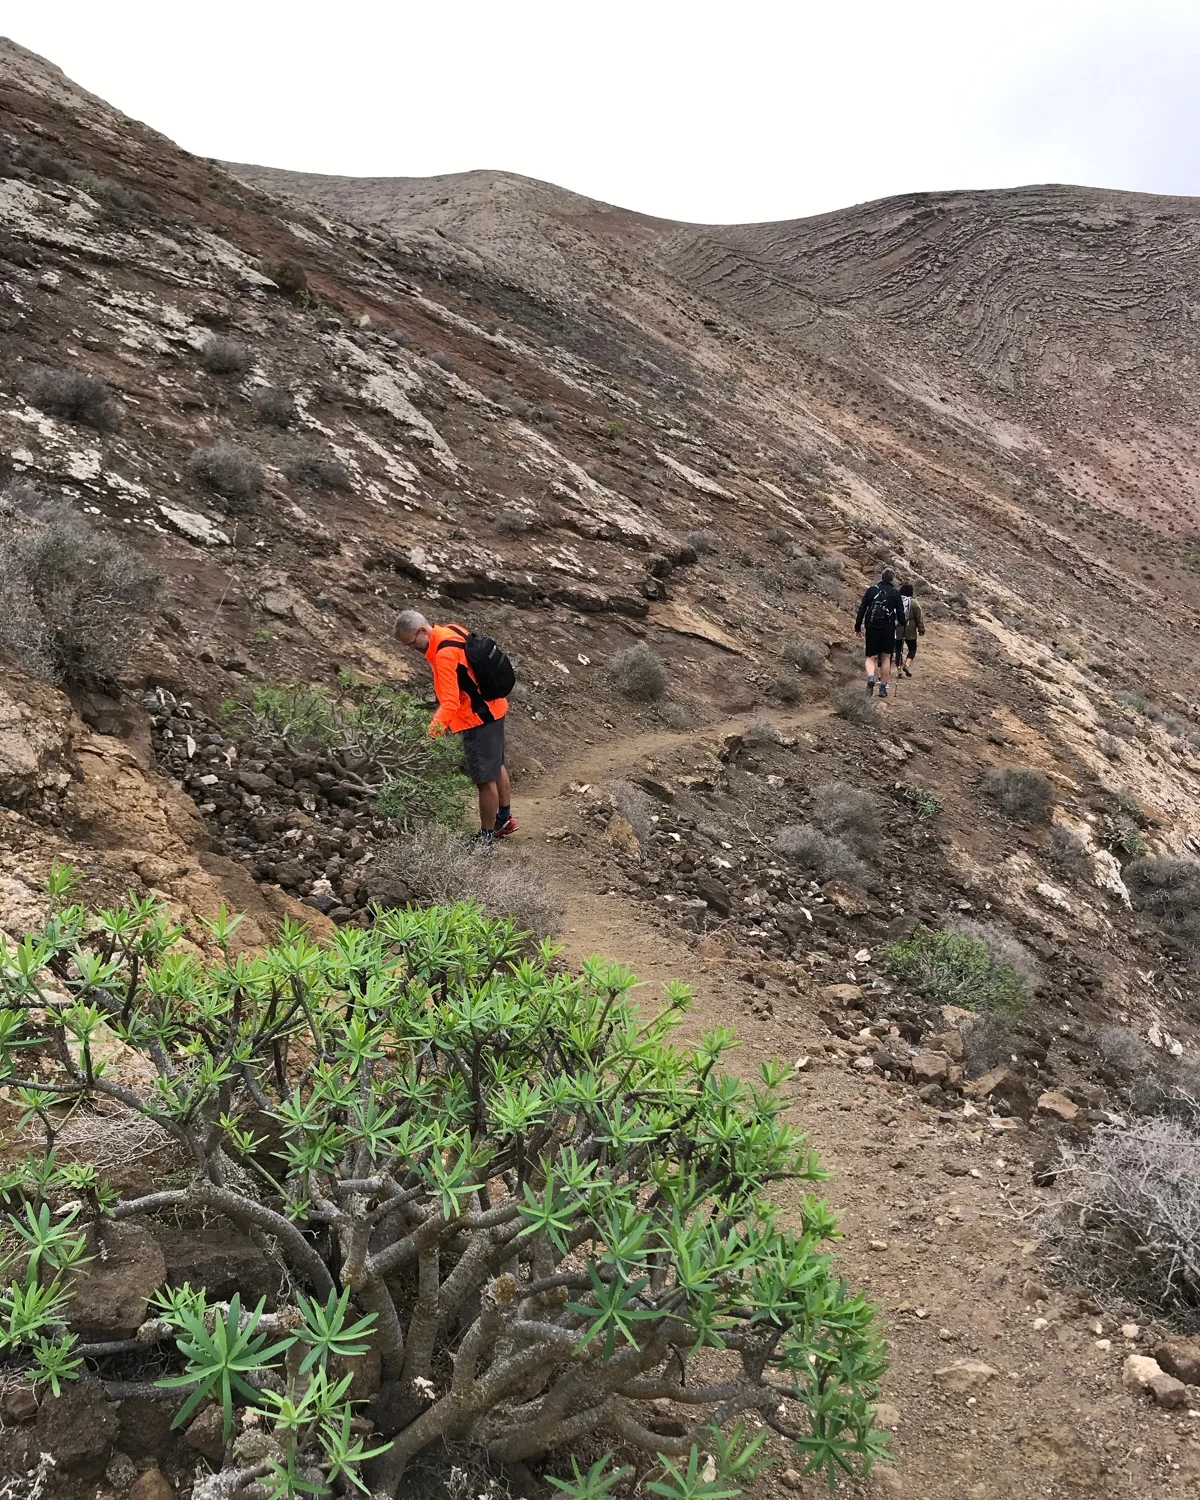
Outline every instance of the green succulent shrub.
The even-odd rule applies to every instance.
[[[734,1036],[722,1027],[691,1048],[669,1040],[690,999],[676,984],[656,1016],[635,1009],[633,975],[596,958],[567,973],[546,944],[531,956],[514,927],[468,906],[387,912],[320,945],[294,923],[265,951],[233,953],[236,917],[210,921],[206,960],[152,899],[92,914],[69,900],[70,872],[54,870],[50,919],[16,945],[0,939],[0,1079],[52,1151],[59,1112],[104,1099],[159,1122],[191,1159],[189,1181],[129,1200],[70,1180],[40,1152],[5,1183],[11,1230],[40,1248],[17,1263],[0,1314],[0,1363],[57,1389],[86,1365],[103,1379],[112,1346],[78,1344],[69,1331],[67,1270],[106,1223],[188,1207],[218,1212],[272,1244],[291,1289],[274,1311],[213,1302],[191,1286],[165,1291],[134,1343],[155,1345],[159,1385],[186,1393],[177,1423],[208,1397],[220,1405],[232,1455],[221,1472],[196,1486],[198,1500],[231,1495],[255,1480],[275,1499],[359,1488],[396,1496],[413,1455],[447,1441],[476,1446],[498,1463],[532,1460],[604,1435],[652,1454],[652,1492],[672,1499],[742,1492],[762,1466],[750,1416],[792,1439],[808,1472],[867,1473],[882,1451],[871,1409],[886,1362],[872,1307],[837,1276],[829,1254],[836,1220],[811,1191],[786,1224],[770,1193],[783,1180],[817,1183],[827,1175],[785,1114],[784,1067],[766,1063],[753,1083],[721,1071]],[[389,1416],[373,1429],[356,1418],[340,1359],[371,1343],[379,1353]],[[109,1074],[103,1044],[115,1036],[152,1065],[154,1082],[134,1090]],[[684,1436],[662,1436],[643,1422],[640,1402],[675,1397],[695,1418]],[[606,1492],[611,1462],[559,1484],[577,1498]],[[78,1212],[54,1213],[70,1195]]]
[[[1030,985],[1024,976],[997,956],[983,938],[918,926],[908,937],[887,945],[884,951],[888,968],[932,1004],[949,1004],[1001,1015],[1012,1015],[1024,1007],[1030,997]]]
[[[426,821],[459,827],[471,786],[463,772],[462,749],[453,735],[428,735],[429,711],[414,695],[382,685],[362,686],[350,674],[343,674],[336,695],[322,688],[291,684],[257,688],[247,708],[233,711],[245,738],[265,748],[284,747],[293,752],[316,750],[337,753],[345,768],[344,779],[375,800],[378,810],[406,831]]]

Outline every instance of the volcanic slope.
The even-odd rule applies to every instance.
[[[83,871],[82,900],[115,902],[130,884],[168,900],[199,946],[221,900],[252,913],[241,939],[259,941],[290,911],[320,932],[369,919],[371,902],[425,894],[380,871],[388,824],[339,762],[235,738],[230,729],[257,689],[295,681],[336,687],[339,672],[426,689],[425,671],[389,639],[396,608],[411,603],[485,627],[511,649],[521,677],[511,729],[516,811],[564,903],[572,956],[600,942],[661,978],[668,959],[697,984],[703,1022],[737,1019],[749,1050],[809,1056],[803,1113],[838,1164],[852,1263],[888,1308],[901,1419],[895,1492],[926,1497],[1189,1493],[1200,1450],[1175,1417],[1123,1391],[1113,1318],[1054,1277],[1030,1227],[1063,1123],[1034,1106],[1043,1089],[1066,1090],[1078,1136],[1126,1103],[1096,1040],[1115,1021],[1156,1059],[1196,1050],[1193,955],[1129,905],[1120,873],[1137,849],[1183,854],[1199,834],[1196,708],[1176,663],[1198,612],[1193,495],[1193,205],[1062,188],[915,197],[780,226],[700,227],[660,222],[506,174],[358,183],[203,162],[77,88],[48,62],[0,44],[0,445],[6,529],[36,528],[31,492],[62,501],[96,533],[125,540],[164,575],[167,596],[111,683],[39,682],[7,662],[0,677],[0,928],[17,935],[37,920],[49,860],[66,857]],[[919,1093],[911,1058],[944,1024],[894,984],[883,946],[911,926],[974,914],[1024,942],[1041,967],[1040,1003],[1012,1044],[1011,1097],[966,1110],[949,1065]],[[865,716],[851,615],[862,586],[887,562],[914,579],[929,621],[914,679]],[[841,781],[865,793],[879,823],[847,881],[823,879],[775,844],[780,826],[816,818]],[[104,380],[120,421],[90,427],[34,404],[35,373],[46,368]],[[1043,771],[1053,791],[1055,825],[1013,822],[982,794],[990,768]],[[974,1407],[944,1391],[933,1369],[988,1354],[999,1374]],[[633,700],[623,653],[642,643],[664,664],[666,695]],[[241,451],[242,495],[214,489],[204,452],[219,442]],[[1056,826],[1084,847],[1076,866],[1057,863]],[[165,1437],[161,1461],[182,1484],[192,1471]],[[114,1153],[118,1187],[145,1169]]]

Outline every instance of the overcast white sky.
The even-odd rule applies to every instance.
[[[482,167],[522,172],[628,207],[680,219],[728,222],[794,217],[907,191],[1054,181],[1172,193],[1200,194],[1200,0],[606,0],[288,0],[0,0],[0,31],[56,62],[75,80],[199,154],[333,174],[420,175]]]

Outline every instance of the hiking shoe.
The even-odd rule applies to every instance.
[[[473,847],[484,849],[494,847],[496,839],[496,833],[490,829],[480,829],[469,839]]]
[[[502,824],[498,822],[493,831],[493,835],[495,839],[500,839],[508,837],[514,834],[518,829],[518,824],[514,817],[510,814],[506,820]]]
[[[882,700],[888,698],[888,684],[881,684],[879,690],[879,696]]]
[[[902,666],[902,670],[905,676],[911,678],[913,674],[910,668],[906,665]]]
[[[866,688],[868,695],[873,695],[875,688],[875,680],[872,678],[868,678]]]

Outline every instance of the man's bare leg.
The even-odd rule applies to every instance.
[[[494,830],[500,803],[499,784],[496,780],[479,786],[477,790],[481,830],[488,832]]]

